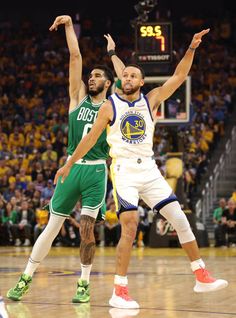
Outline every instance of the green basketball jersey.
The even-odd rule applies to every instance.
[[[72,155],[81,140],[91,129],[97,117],[98,112],[103,102],[99,104],[93,104],[91,99],[88,94],[77,107],[69,113],[69,128],[68,141],[67,154]],[[94,146],[82,159],[91,160],[108,159],[109,147],[106,141],[106,130],[104,130],[102,134],[99,138]]]

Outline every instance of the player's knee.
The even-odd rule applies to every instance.
[[[174,220],[170,221],[175,229],[177,233],[180,243],[182,244],[195,240],[195,237],[192,231],[189,223],[183,211],[181,211],[180,215]]]
[[[177,202],[173,202],[166,206],[161,209],[160,212],[172,225],[176,231],[178,235],[180,243],[182,244],[195,240],[195,237],[192,231],[189,223],[187,218],[185,214],[182,210],[180,206]]]
[[[136,236],[137,229],[138,223],[136,219],[132,219],[128,222],[124,222],[122,223],[122,227],[121,236],[127,240],[127,241],[131,241],[133,242]]]
[[[88,242],[89,242],[94,240],[94,232],[91,228],[88,232],[86,229],[86,226],[85,228],[81,227],[80,228],[80,235],[81,241]]]
[[[85,242],[93,241],[94,239],[94,229],[95,219],[89,216],[83,215],[81,216],[80,225],[80,233],[81,241],[87,241]]]

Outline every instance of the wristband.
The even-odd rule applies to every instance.
[[[116,54],[115,50],[112,49],[107,52],[110,58],[111,57],[114,55],[116,55]]]
[[[189,48],[191,51],[195,51],[195,48],[192,48],[190,45]]]

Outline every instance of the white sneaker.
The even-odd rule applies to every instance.
[[[140,311],[139,309],[123,309],[117,308],[113,308],[109,310],[109,314],[110,314],[112,318],[124,318],[133,317],[138,315]]]
[[[197,270],[194,273],[196,277],[196,283],[194,287],[194,292],[199,293],[210,292],[219,290],[224,288],[228,286],[228,282],[226,280],[220,279],[216,279],[211,276],[209,272],[205,269],[202,268]]]
[[[0,317],[4,318],[8,318],[8,314],[6,310],[4,302],[2,297],[0,295]]]
[[[131,298],[128,294],[128,287],[126,286],[115,285],[113,292],[113,294],[109,301],[110,306],[123,309],[137,309],[139,308],[139,304]]]
[[[29,239],[25,239],[25,241],[23,245],[24,246],[30,246],[31,244],[30,240]]]
[[[17,238],[15,242],[15,246],[20,246],[21,244],[21,242],[19,238]]]

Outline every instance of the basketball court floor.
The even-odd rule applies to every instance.
[[[129,287],[131,296],[140,303],[140,310],[131,310],[113,309],[107,304],[112,292],[115,257],[115,249],[98,247],[91,277],[91,302],[87,304],[72,304],[71,300],[76,289],[76,283],[80,268],[77,248],[71,248],[53,247],[48,256],[40,266],[34,277],[31,289],[21,302],[14,302],[6,299],[6,291],[15,284],[27,261],[31,248],[21,247],[0,247],[0,289],[4,299],[9,318],[116,318],[128,318],[132,317],[145,318],[159,317],[164,318],[230,318],[236,317],[236,248],[221,249],[211,248],[202,248],[201,252],[208,268],[217,277],[223,278],[229,281],[229,286],[221,291],[204,294],[197,294],[193,292],[194,280],[188,261],[183,251],[177,248],[163,249],[138,248],[133,250],[129,273]]]

